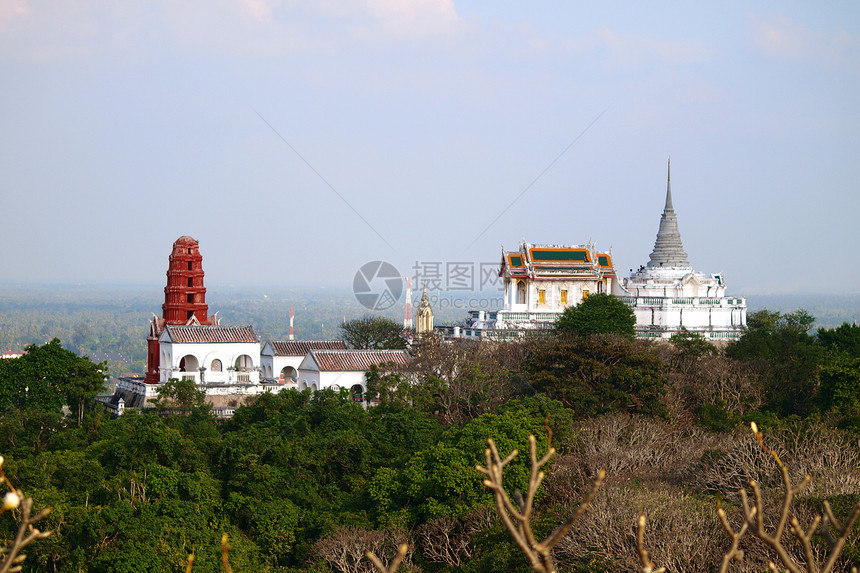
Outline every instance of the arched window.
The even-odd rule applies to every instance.
[[[297,373],[296,369],[290,366],[286,366],[281,370],[280,375],[282,383],[295,383],[297,378]]]
[[[517,304],[526,304],[526,299],[525,292],[526,294],[525,286],[525,282],[521,280],[517,282]]]
[[[199,363],[196,357],[190,354],[183,357],[180,361],[179,367],[180,371],[185,372],[195,372],[199,371]]]
[[[253,362],[250,356],[246,355],[242,355],[237,358],[235,366],[236,370],[242,372],[247,372],[253,369]]]
[[[359,403],[363,402],[363,389],[360,384],[356,384],[351,388],[350,393],[351,396],[354,401]]]
[[[223,368],[222,362],[218,359],[214,359],[211,364],[210,371],[213,372],[222,372]]]

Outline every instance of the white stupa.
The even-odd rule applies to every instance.
[[[738,339],[746,325],[746,300],[741,297],[727,297],[725,283],[721,274],[706,275],[693,270],[684,251],[672,200],[670,169],[669,171],[665,204],[655,243],[649,262],[641,267],[627,278],[615,283],[612,292],[632,308],[636,317],[636,333],[639,338],[668,338],[683,329],[700,334],[711,341]]]

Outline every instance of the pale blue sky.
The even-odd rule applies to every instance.
[[[498,261],[501,245],[514,249],[523,238],[535,243],[596,243],[600,249],[613,249],[619,274],[648,261],[665,195],[667,157],[671,156],[674,202],[686,251],[697,271],[725,273],[730,293],[860,292],[860,224],[860,2],[599,3],[420,0],[211,0],[118,2],[0,0],[0,281],[162,281],[172,241],[186,233],[200,240],[208,282],[350,285],[356,269],[368,260],[387,259],[405,272],[417,261]],[[478,234],[598,116],[599,120],[477,241]],[[374,229],[368,227],[260,118],[258,112]]]

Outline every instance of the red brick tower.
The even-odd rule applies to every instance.
[[[174,242],[172,251],[169,257],[169,266],[167,272],[167,284],[164,290],[165,295],[161,318],[153,317],[150,327],[150,333],[148,337],[148,364],[145,382],[153,384],[159,382],[159,348],[158,339],[166,325],[182,325],[196,322],[202,325],[209,325],[217,321],[207,315],[208,307],[205,301],[204,273],[198,241],[189,236],[182,236]]]
[[[165,298],[162,307],[162,316],[166,324],[175,325],[187,324],[194,316],[200,324],[208,324],[208,306],[205,301],[204,272],[202,266],[202,256],[199,251],[198,241],[189,236],[182,236],[174,242],[172,252],[169,257],[169,267],[167,271],[167,284],[164,290]]]

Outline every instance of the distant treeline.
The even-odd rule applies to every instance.
[[[163,285],[148,284],[111,286],[89,285],[28,286],[6,285],[0,288],[0,351],[19,351],[29,344],[43,344],[58,337],[68,349],[97,361],[107,361],[112,374],[143,373],[145,369],[147,325],[153,313],[160,315],[163,298]],[[274,287],[237,287],[217,285],[208,287],[207,300],[211,314],[217,312],[223,324],[252,325],[262,340],[281,339],[288,337],[290,308],[294,309],[296,337],[304,339],[338,338],[342,322],[367,314],[367,310],[358,303],[349,289],[290,289]],[[845,322],[852,323],[860,317],[860,295],[766,295],[747,297],[750,311],[766,308],[783,312],[805,307],[816,319],[816,327],[830,328]],[[456,298],[440,292],[445,301],[434,309],[437,324],[461,322],[466,315],[465,304],[474,297],[467,293],[456,293]],[[383,314],[398,321],[403,317],[403,299]],[[491,294],[473,293],[483,300]]]

